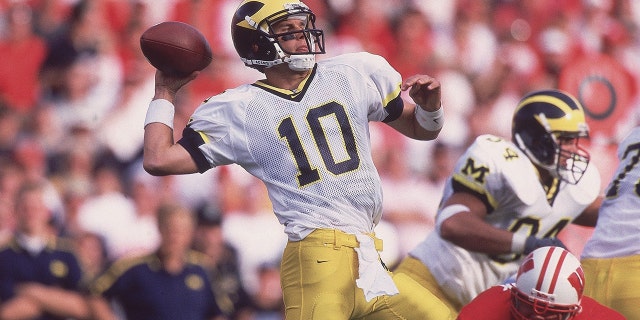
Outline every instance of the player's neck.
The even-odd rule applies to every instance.
[[[554,177],[545,169],[538,166],[536,166],[538,173],[539,179],[542,185],[550,185],[554,179]]]
[[[293,90],[297,88],[300,84],[309,74],[312,70],[298,71],[294,71],[290,69],[287,64],[280,64],[264,70],[266,78],[264,81],[268,85],[282,89]]]

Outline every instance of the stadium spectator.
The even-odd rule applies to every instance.
[[[283,228],[278,222],[273,213],[265,186],[256,182],[256,178],[252,177],[244,182],[245,184],[238,187],[245,192],[237,193],[240,206],[237,210],[229,211],[223,216],[222,226],[223,236],[230,245],[236,249],[239,261],[239,268],[243,281],[243,285],[249,294],[253,296],[258,292],[259,282],[259,270],[260,266],[280,259],[287,241]]]
[[[52,214],[53,223],[59,228],[63,227],[62,225],[65,221],[65,213],[61,193],[52,182],[49,176],[49,168],[50,161],[49,155],[39,139],[37,137],[29,135],[22,135],[16,142],[11,159],[19,166],[25,180],[26,181],[43,184],[45,189],[45,202]]]
[[[418,73],[428,71],[433,74],[433,66],[438,65],[432,61],[437,58],[432,47],[435,43],[432,32],[430,22],[424,14],[419,10],[412,7],[407,7],[397,14],[391,21],[391,29],[393,36],[393,45],[389,49],[389,62],[397,68],[398,72],[405,77]]]
[[[81,292],[82,271],[79,263],[69,244],[56,237],[55,227],[51,225],[52,214],[45,202],[46,186],[41,182],[25,182],[17,193],[15,213],[17,225],[15,233],[9,244],[0,251],[0,319],[66,319],[70,318],[83,319],[88,318],[89,310],[85,297]]]
[[[117,309],[113,309],[111,303],[118,303],[127,319],[146,320],[172,320],[179,319],[202,320],[224,319],[215,299],[208,275],[202,264],[202,257],[190,250],[196,223],[194,213],[184,206],[173,204],[165,204],[158,209],[158,225],[161,236],[161,244],[157,251],[147,255],[124,258],[117,261],[91,284],[92,297],[89,299],[94,318],[101,320],[115,319]]]
[[[106,114],[113,108],[122,86],[122,65],[117,54],[115,39],[108,26],[98,3],[94,0],[81,0],[73,5],[67,25],[59,35],[48,41],[48,54],[43,63],[41,69],[42,95],[43,103],[55,105],[55,116],[53,120],[58,122],[64,136],[79,127],[93,132],[103,120]]]
[[[193,249],[204,254],[207,258],[204,264],[208,272],[217,303],[223,313],[231,319],[248,319],[254,312],[252,297],[246,292],[239,265],[237,250],[227,242],[223,235],[222,225],[223,213],[216,205],[205,204],[196,209],[197,223],[193,244]]]
[[[40,96],[39,70],[47,52],[45,40],[33,32],[33,11],[25,2],[11,2],[10,6],[5,13],[6,17],[7,27],[4,34],[0,36],[0,52],[2,52],[2,59],[0,59],[0,99],[4,100],[9,107],[20,113],[23,117],[28,115],[38,103]]]
[[[114,167],[108,164],[100,164],[94,171],[94,183],[95,191],[79,206],[77,214],[77,224],[82,231],[91,232],[103,238],[107,249],[109,260],[113,261],[128,255],[134,255],[151,252],[156,249],[159,239],[158,233],[154,218],[148,218],[147,210],[138,212],[139,207],[134,199],[130,197],[124,188],[121,173]],[[137,200],[150,195],[141,193],[136,195]],[[144,185],[138,185],[135,187],[144,187]],[[150,196],[159,196],[155,193]]]
[[[406,163],[406,156],[402,151],[404,146],[396,144],[394,146],[390,146],[381,151],[382,159],[377,163],[381,173],[381,178],[385,201],[383,205],[384,214],[382,219],[389,222],[394,226],[398,236],[400,245],[399,252],[399,257],[391,261],[385,260],[386,265],[391,268],[414,247],[433,229],[436,210],[440,198],[425,196],[425,193],[436,191],[435,194],[440,195],[436,190],[430,190],[430,186],[423,175],[414,173]]]
[[[280,320],[285,318],[285,313],[281,286],[280,285],[280,260],[262,264],[262,265],[258,267],[258,288],[253,297],[253,320]]]

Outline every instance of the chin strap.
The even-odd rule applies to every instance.
[[[315,64],[315,55],[309,54],[305,55],[294,55],[284,59],[288,64],[290,69],[296,71],[303,71],[308,70],[313,68]]]

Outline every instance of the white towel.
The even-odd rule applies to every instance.
[[[378,296],[385,295],[394,295],[400,293],[388,272],[383,266],[379,259],[379,255],[375,248],[374,240],[369,236],[365,234],[357,234],[356,237],[359,243],[359,248],[355,248],[358,255],[359,265],[359,277],[356,281],[357,286],[364,291],[367,302]]]

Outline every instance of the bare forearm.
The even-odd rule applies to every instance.
[[[99,320],[117,320],[116,316],[111,309],[108,301],[101,297],[89,297],[89,303],[92,313],[92,319]]]
[[[26,297],[19,296],[0,304],[0,319],[9,320],[17,320],[32,319],[36,318],[41,315],[41,310],[36,302]]]
[[[581,213],[581,215],[574,219],[572,223],[578,225],[588,227],[596,227],[600,207],[603,199],[601,195]]]
[[[88,319],[90,316],[90,310],[86,298],[82,295],[76,292],[66,290],[57,288],[41,286],[32,290],[25,291],[24,294],[35,301],[42,311],[48,313],[63,317],[69,317],[77,319]]]
[[[438,216],[437,224],[441,237],[467,250],[489,254],[503,254],[511,252],[511,245],[513,234],[509,231],[497,228],[487,223],[484,219],[486,215],[486,210],[484,204],[478,199],[470,194],[462,193],[454,193],[445,203],[445,205]]]
[[[443,238],[469,251],[479,252],[491,255],[502,254],[506,254],[511,252],[511,244],[513,233],[508,231],[496,228],[486,224],[467,224],[463,227],[458,229],[454,232],[443,235]]]

